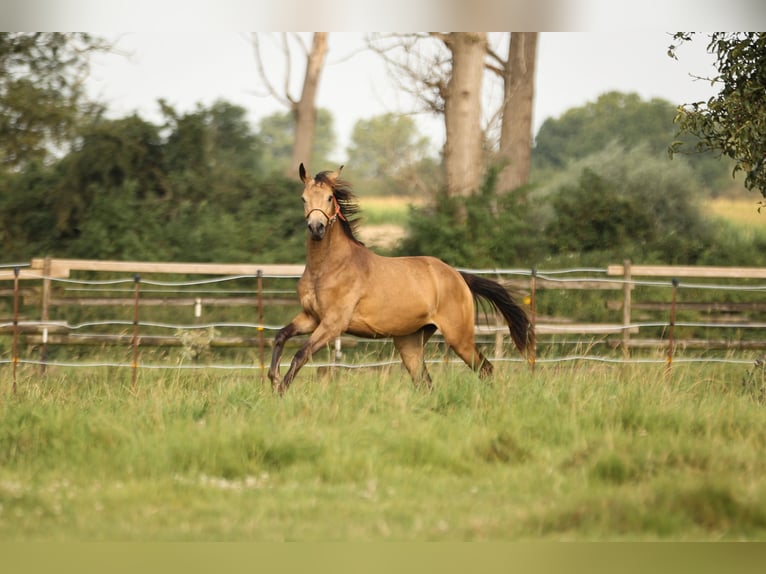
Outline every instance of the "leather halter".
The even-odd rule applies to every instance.
[[[318,208],[314,208],[309,211],[306,215],[306,219],[315,211],[317,211],[324,215],[328,221],[328,226],[331,225],[339,218],[344,221],[348,221],[342,212],[340,206],[334,194],[332,199],[334,206],[334,213],[332,216],[328,216],[322,209]]]

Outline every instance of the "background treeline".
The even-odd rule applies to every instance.
[[[96,118],[82,127],[70,152],[48,165],[34,160],[19,172],[3,174],[1,211],[5,259],[15,260],[43,254],[64,257],[158,260],[218,261],[295,261],[302,248],[303,238],[299,210],[295,209],[295,184],[265,168],[266,146],[246,122],[244,109],[222,102],[182,115],[163,103],[164,122],[157,126],[135,115],[115,120]]]
[[[766,235],[739,228],[726,220],[711,218],[704,203],[722,196],[736,198],[749,197],[740,182],[732,179],[732,163],[711,153],[668,156],[668,146],[677,136],[673,120],[676,106],[662,99],[642,100],[638,95],[613,92],[602,95],[597,100],[545,121],[536,135],[530,184],[505,195],[496,193],[496,169],[489,168],[481,192],[469,198],[450,198],[443,196],[412,212],[410,233],[402,245],[401,252],[436,252],[457,265],[481,267],[499,265],[544,266],[602,265],[627,258],[643,263],[747,265],[763,265]],[[467,225],[451,225],[460,208],[468,212]],[[757,201],[754,197],[751,209],[755,213]]]
[[[535,138],[531,184],[510,193],[497,194],[491,154],[487,157],[487,175],[480,191],[469,198],[446,197],[440,177],[440,158],[429,155],[430,142],[420,134],[412,118],[390,114],[359,121],[343,160],[334,159],[336,138],[330,113],[320,109],[315,149],[309,164],[323,170],[345,162],[347,175],[361,196],[382,195],[417,200],[408,217],[406,235],[395,253],[432,253],[458,266],[545,266],[555,264],[601,264],[629,257],[641,262],[763,265],[764,237],[747,236],[734,227],[706,217],[700,201],[719,195],[744,193],[731,176],[729,163],[711,155],[668,158],[667,148],[675,135],[673,104],[660,100],[644,101],[634,94],[611,93],[544,123]],[[4,261],[21,261],[40,256],[152,260],[298,262],[303,259],[304,240],[297,181],[282,175],[290,154],[291,119],[289,113],[271,115],[253,127],[242,108],[223,101],[182,114],[161,101],[162,121],[154,124],[136,115],[111,120],[99,112],[84,116],[72,131],[66,151],[47,158],[36,157],[0,173],[0,218]],[[454,225],[459,210],[467,213],[466,225]]]

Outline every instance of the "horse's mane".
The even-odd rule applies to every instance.
[[[341,225],[348,238],[355,242],[364,245],[356,237],[360,220],[359,215],[361,210],[350,183],[340,178],[329,178],[332,172],[328,171],[323,171],[314,176],[315,182],[326,184],[331,188],[340,208],[343,218],[338,218]]]

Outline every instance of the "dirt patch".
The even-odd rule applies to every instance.
[[[373,247],[378,247],[384,249],[390,249],[396,246],[399,241],[405,236],[405,227],[394,224],[380,224],[376,225],[364,225],[359,228],[359,239],[368,246]]]

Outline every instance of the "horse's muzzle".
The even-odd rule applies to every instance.
[[[309,221],[307,225],[312,239],[317,241],[323,239],[327,229],[325,222],[315,220],[313,221]]]

